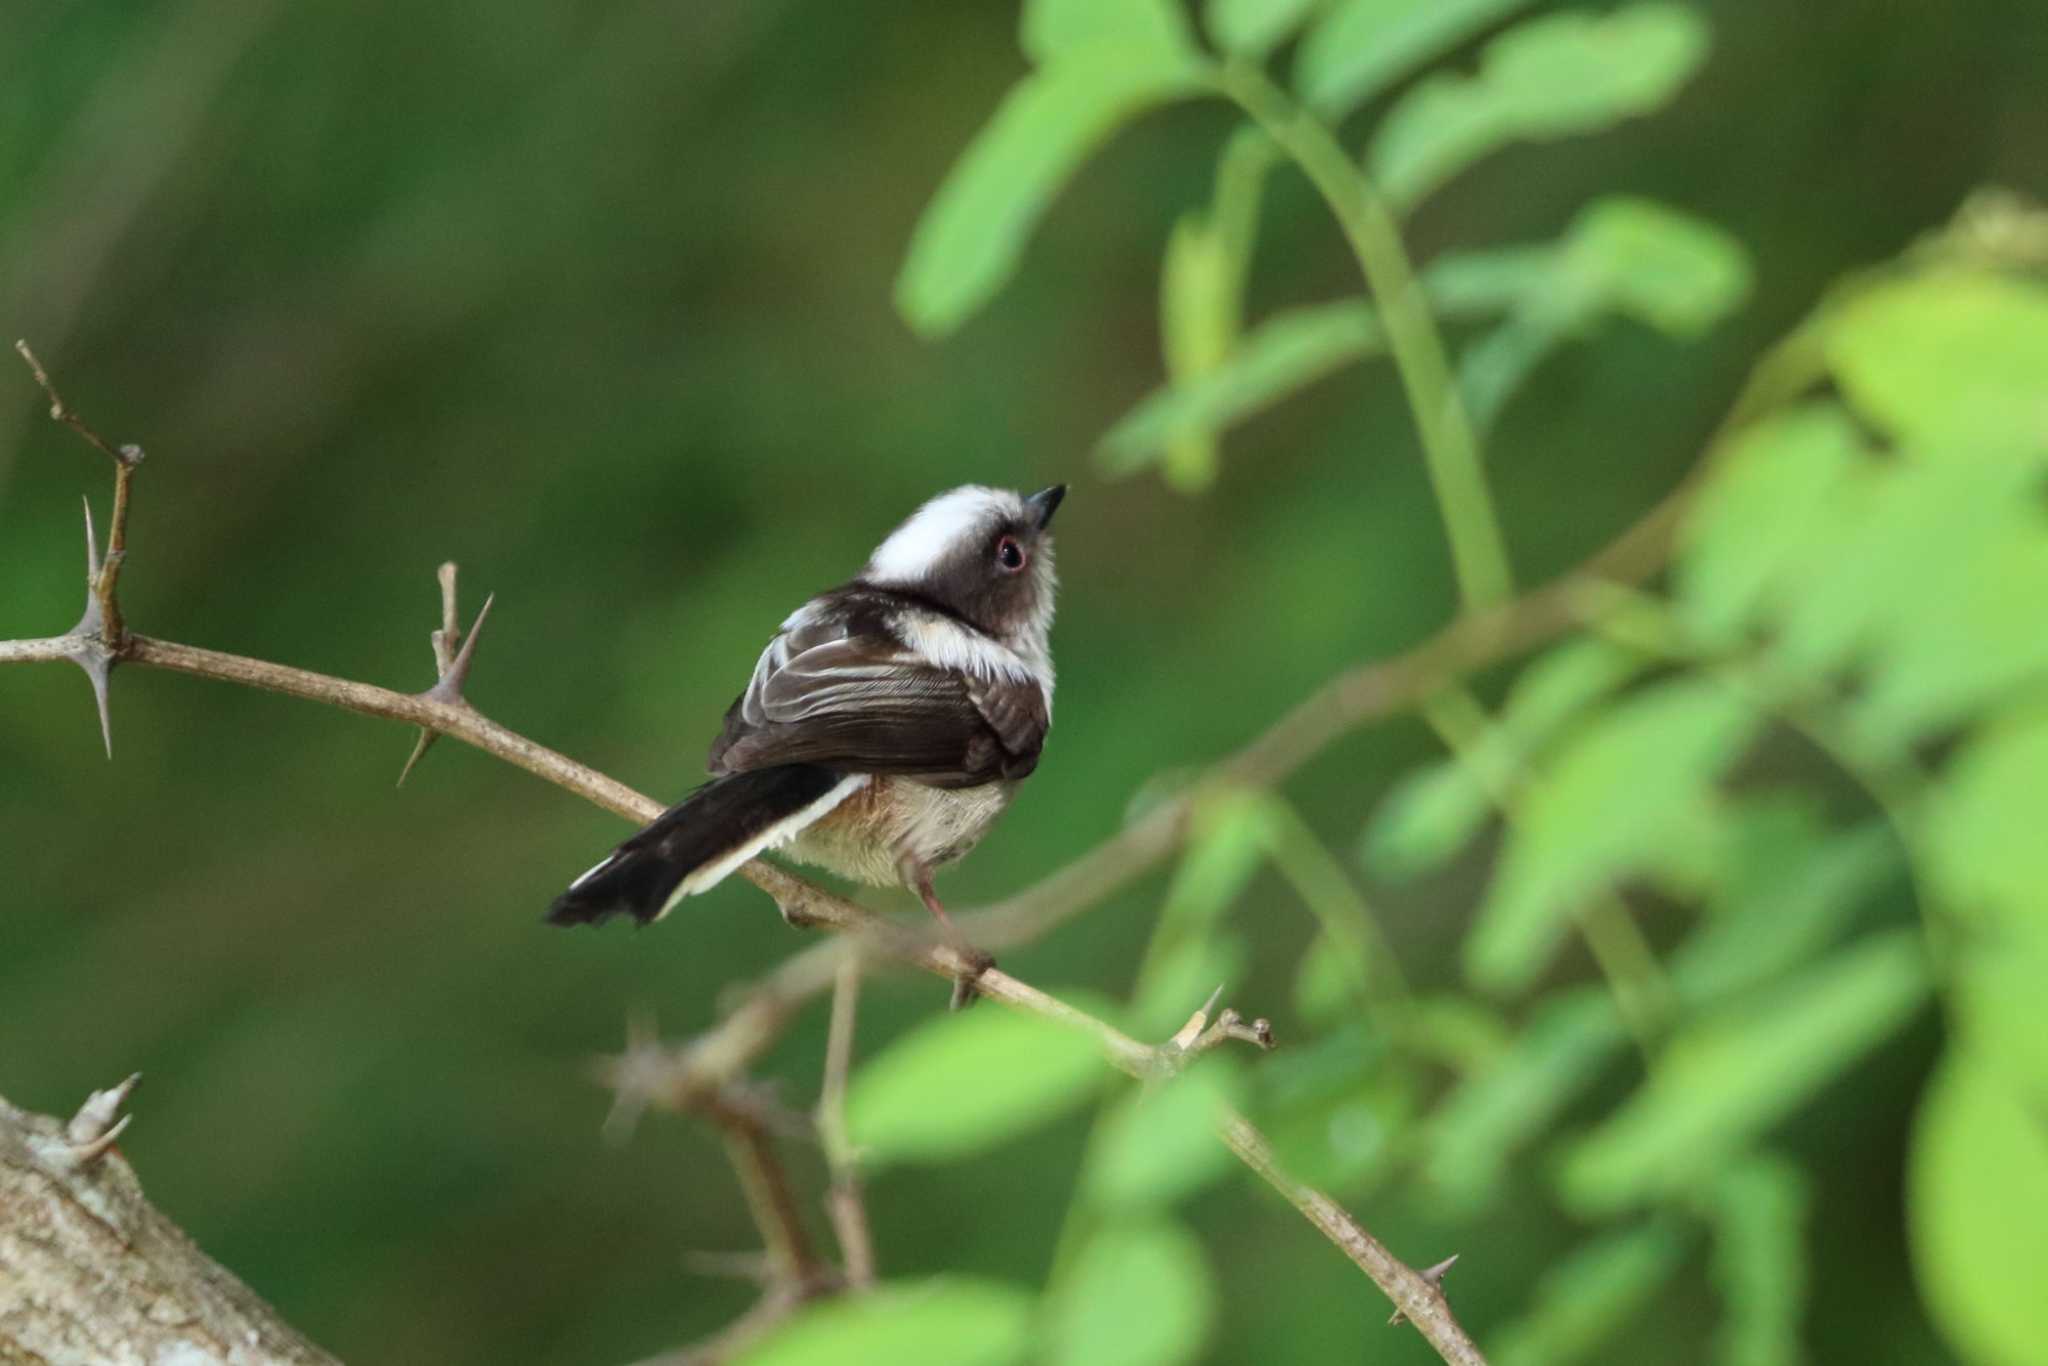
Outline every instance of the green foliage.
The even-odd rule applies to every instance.
[[[1918,1277],[1946,1332],[1971,1361],[2001,1366],[2039,1366],[2048,1360],[2048,1341],[2041,1332],[2040,1269],[2048,1263],[2048,1134],[2041,1122],[2041,1092],[2030,1096],[2012,1087],[2010,1077],[1970,1048],[1953,1050],[1928,1086],[1915,1133],[1908,1198]]]
[[[1479,71],[1471,77],[1445,73],[1426,80],[1394,105],[1373,141],[1367,164],[1376,182],[1397,204],[1412,205],[1474,162],[1512,142],[1549,140],[1601,131],[1626,118],[1650,113],[1666,104],[1705,58],[1708,32],[1697,12],[1681,4],[1635,4],[1604,16],[1567,13],[1530,20],[1486,44]]]
[[[1220,1177],[1232,1165],[1230,1155],[1214,1138],[1215,1121],[1222,1106],[1238,1103],[1245,1089],[1241,1065],[1231,1057],[1213,1057],[1165,1084],[1131,1091],[1113,1102],[1100,1121],[1084,1172],[1082,1195],[1105,1211],[1136,1212],[1169,1205]]]
[[[1597,1237],[1578,1248],[1539,1281],[1529,1312],[1502,1332],[1490,1359],[1504,1366],[1563,1366],[1583,1359],[1647,1304],[1674,1274],[1687,1249],[1683,1233],[1669,1221],[1654,1220],[1634,1228]]]
[[[1468,350],[1460,370],[1466,394],[1479,416],[1490,421],[1540,360],[1571,338],[1587,335],[1608,318],[1631,318],[1682,340],[1694,338],[1742,302],[1750,274],[1743,250],[1718,229],[1653,201],[1612,196],[1589,205],[1557,243],[1447,253],[1423,272],[1422,286],[1442,319],[1507,319]],[[1143,399],[1103,437],[1098,449],[1105,472],[1126,475],[1160,462],[1174,487],[1196,492],[1215,477],[1215,441],[1223,432],[1351,364],[1385,354],[1387,340],[1372,306],[1358,299],[1279,310],[1240,337],[1238,312],[1245,263],[1196,219],[1184,220],[1169,243],[1162,303],[1168,385]],[[1231,155],[1227,151],[1220,176],[1218,217]]]
[[[1686,838],[1707,815],[1716,777],[1739,757],[1760,720],[1746,701],[1715,680],[1689,678],[1651,685],[1567,736],[1518,806],[1501,864],[1465,948],[1467,969],[1475,982],[1492,991],[1523,990],[1536,979],[1569,929],[1572,913],[1592,893],[1652,866],[1668,843]]]
[[[1084,1034],[1023,1013],[986,1009],[934,1019],[909,1032],[855,1072],[847,1090],[847,1123],[852,1142],[875,1162],[947,1160],[980,1151],[1053,1118],[1091,1096],[1103,1080],[1103,1065],[1096,1044]]]
[[[1952,779],[1934,798],[1927,826],[1926,868],[1941,897],[1961,915],[1967,932],[1956,953],[1955,1006],[1962,1038],[2028,1096],[2048,1096],[2048,994],[2041,990],[2048,958],[2048,844],[2041,839],[2038,790],[2043,772],[2048,772],[2048,714],[2036,707],[2006,718],[1980,735],[1955,760]]]
[[[1813,403],[1782,412],[1742,433],[1725,455],[1687,522],[1675,573],[1684,625],[1703,641],[1730,642],[1770,619],[1779,599],[1799,580],[1812,545],[1812,531],[1861,462],[1867,449],[1852,420],[1835,404]]]
[[[1294,81],[1306,103],[1333,122],[1388,89],[1397,79],[1459,45],[1494,21],[1527,5],[1528,0],[1334,0],[1327,14],[1304,36],[1294,69]]]
[[[1813,803],[1794,799],[1758,800],[1738,808],[1721,832],[1720,862],[1702,922],[1671,957],[1672,983],[1691,1005],[1710,1005],[1788,972],[1828,947],[1875,892],[1900,872],[1897,838],[1879,821],[1844,832],[1825,826]]]
[[[1512,1157],[1539,1136],[1618,1058],[1628,1041],[1613,1000],[1601,989],[1581,989],[1552,995],[1541,1004],[1512,1043],[1461,1082],[1426,1121],[1419,1145],[1421,1174],[1437,1194],[1455,1209],[1480,1206],[1498,1195]]]
[[[1049,1295],[1044,1333],[1046,1366],[1177,1366],[1198,1360],[1214,1314],[1214,1289],[1201,1244],[1183,1227],[1168,1220],[1110,1225],[1091,1235],[1080,1249],[1062,1283]]]
[[[1291,1172],[1312,1183],[1340,1191],[1366,1190],[1391,1171],[1400,1153],[1400,1141],[1415,1119],[1416,1099],[1411,1078],[1393,1041],[1356,1018],[1265,1059],[1257,1074],[1259,1089],[1253,1108]]]
[[[1930,984],[1924,953],[1912,932],[1894,931],[1869,938],[1763,993],[1761,998],[1707,1014],[1675,1036],[1646,1085],[1590,1135],[1572,1145],[1558,1173],[1562,1192],[1569,1205],[1586,1213],[1608,1212],[1692,1189],[1761,1134],[1903,1025],[1924,1004]]]
[[[1090,3],[1039,7],[1058,15],[1041,21],[1042,67],[1019,81],[949,175],[919,224],[897,283],[897,303],[905,318],[922,333],[940,336],[954,329],[998,291],[1016,269],[1027,239],[1058,191],[1086,157],[1122,122],[1159,104],[1193,94],[1202,87],[1204,71],[1193,55],[1169,41],[1131,47],[1112,39],[1085,41],[1096,26],[1087,20],[1066,18],[1068,11],[1084,16],[1135,7]]]
[[[742,1366],[840,1366],[848,1362],[888,1362],[903,1366],[1007,1366],[1024,1361],[1030,1342],[1035,1299],[1025,1290],[998,1282],[952,1276],[884,1286],[867,1295],[829,1299],[806,1308],[738,1359]]]
[[[1370,987],[1362,971],[1355,946],[1334,940],[1328,932],[1320,932],[1304,953],[1297,968],[1293,995],[1296,1011],[1303,1021],[1313,1026],[1327,1027],[1347,1017],[1357,1009],[1362,995]]]
[[[1348,301],[1285,310],[1266,319],[1231,351],[1227,360],[1198,371],[1182,371],[1188,378],[1145,399],[1101,438],[1102,468],[1109,474],[1128,474],[1143,468],[1184,440],[1213,441],[1213,435],[1266,409],[1356,360],[1384,351],[1385,337],[1371,308],[1361,301]],[[1203,466],[1201,478],[1176,477],[1177,487],[1201,488],[1213,475],[1213,464]]]
[[[1128,60],[1168,67],[1194,62],[1198,55],[1180,5],[1173,0],[1024,0],[1019,42],[1027,56],[1040,65],[1057,62],[1080,52],[1115,52]]]
[[[1982,459],[2018,452],[2037,462],[2048,452],[2040,417],[2040,378],[2048,366],[2048,284],[1995,275],[1980,269],[1958,267],[1933,270],[1887,282],[1856,297],[1828,322],[1827,349],[1830,364],[1852,403],[1911,454]]]
[[[1205,10],[1206,28],[1218,48],[1233,56],[1260,60],[1296,30],[1324,0],[1208,0]]]
[[[1511,789],[1527,765],[1565,724],[1629,680],[1644,665],[1639,655],[1603,640],[1587,639],[1561,646],[1532,663],[1513,687],[1498,719],[1462,756],[1416,770],[1395,788],[1369,825],[1364,855],[1375,870],[1401,878],[1438,867],[1467,843],[1493,813],[1496,793]]]
[[[1810,1183],[1798,1168],[1781,1158],[1759,1154],[1727,1169],[1714,1184],[1707,1201],[1713,1229],[1713,1276],[1728,1311],[1714,1360],[1721,1366],[1798,1366],[1804,1359],[1800,1329],[1808,1287],[1802,1236],[1810,1203]]]
[[[1245,278],[1249,269],[1263,183],[1277,153],[1263,133],[1248,126],[1239,128],[1220,154],[1211,209],[1182,216],[1169,239],[1162,263],[1160,330],[1167,374],[1176,386],[1194,386],[1226,361],[1241,332]],[[1184,492],[1196,492],[1214,480],[1219,457],[1216,437],[1208,430],[1177,430],[1167,444],[1164,472],[1169,482]]]

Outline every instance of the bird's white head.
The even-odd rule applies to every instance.
[[[874,551],[861,577],[871,584],[929,598],[995,638],[1042,654],[1053,617],[1056,586],[1050,523],[1067,489],[1061,484],[1030,495],[972,484],[946,492],[926,502]]]

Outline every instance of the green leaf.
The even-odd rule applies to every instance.
[[[1935,1321],[1966,1360],[2001,1366],[2048,1366],[2048,1316],[2044,1316],[2040,1274],[2048,1262],[2048,1129],[2038,1095],[2031,1102],[2011,1087],[2000,1070],[1972,1049],[1952,1047],[1928,1088],[1915,1129],[1908,1174],[1909,1229],[1917,1276]]]
[[[1608,315],[1630,316],[1684,340],[1736,306],[1748,289],[1747,258],[1731,237],[1702,221],[1650,201],[1611,196],[1586,208],[1561,242],[1449,253],[1424,269],[1421,283],[1441,319],[1462,320],[1510,314],[1500,328],[1468,350],[1462,368],[1468,397],[1484,416],[1494,413],[1548,351]],[[1141,401],[1100,443],[1099,454],[1108,473],[1131,473],[1166,457],[1170,480],[1189,470],[1186,485],[1199,488],[1213,472],[1216,436],[1345,366],[1381,354],[1385,343],[1374,312],[1359,299],[1282,311],[1235,345],[1252,212],[1271,146],[1242,129],[1219,175],[1217,207],[1204,222],[1210,240],[1183,240],[1181,228],[1169,244],[1164,317],[1170,385]],[[1232,339],[1218,361],[1218,337]]]
[[[1640,672],[1644,665],[1641,656],[1601,639],[1588,637],[1559,646],[1530,665],[1513,686],[1496,721],[1464,760],[1451,760],[1423,767],[1397,784],[1376,813],[1367,831],[1363,854],[1374,870],[1391,877],[1408,877],[1440,866],[1473,838],[1495,811],[1494,783],[1511,783],[1565,724]]]
[[[1231,55],[1260,62],[1303,23],[1322,0],[1208,0],[1205,12],[1205,27],[1218,47]]]
[[[1222,364],[1235,339],[1237,296],[1220,237],[1208,229],[1202,215],[1188,214],[1176,223],[1163,254],[1161,288],[1161,336],[1167,374],[1174,386],[1185,387]],[[1211,429],[1176,430],[1166,445],[1163,471],[1169,485],[1184,493],[1200,492],[1214,482],[1220,461],[1217,436]]]
[[[1042,1360],[1049,1366],[1176,1366],[1199,1359],[1214,1317],[1216,1293],[1200,1243],[1180,1225],[1168,1221],[1104,1227],[1091,1236],[1048,1298]]]
[[[1478,159],[1516,140],[1545,141],[1604,130],[1628,117],[1648,114],[1668,102],[1704,59],[1708,45],[1708,28],[1695,11],[1679,4],[1649,3],[1630,6],[1604,16],[1567,13],[1543,17],[1517,26],[1485,46],[1479,72],[1471,77],[1447,74],[1431,78],[1401,99],[1382,122],[1369,154],[1370,171],[1382,190],[1400,206],[1411,206]]]
[[[1494,1068],[1508,1053],[1512,1040],[1506,1023],[1498,1012],[1476,998],[1458,995],[1412,997],[1403,1011],[1400,1037],[1405,1047],[1417,1056],[1436,1061],[1464,1077]]]
[[[1475,316],[1513,312],[1526,306],[1531,299],[1550,292],[1564,264],[1564,247],[1556,243],[1517,245],[1450,252],[1430,262],[1421,274],[1424,289],[1440,315]]]
[[[1930,977],[1916,933],[1896,931],[1870,937],[1752,999],[1691,1024],[1671,1041],[1651,1078],[1619,1111],[1570,1150],[1560,1169],[1560,1187],[1569,1206],[1585,1214],[1610,1211],[1692,1188],[1817,1090],[1910,1020],[1927,998]]]
[[[1976,736],[1955,758],[1945,781],[1932,789],[1926,829],[1927,871],[1945,898],[1965,909],[2004,924],[2010,930],[2048,936],[2048,840],[2043,840],[2043,775],[2048,773],[2048,710],[2036,709],[2010,716]]]
[[[1611,195],[1593,203],[1576,218],[1564,245],[1564,268],[1576,288],[1604,308],[1634,318],[1677,339],[1693,339],[1736,308],[1750,291],[1751,275],[1747,253],[1735,239],[1715,225],[1648,199]]]
[[[1530,1311],[1500,1332],[1491,1359],[1498,1366],[1559,1366],[1587,1358],[1643,1307],[1679,1269],[1686,1252],[1686,1239],[1674,1223],[1660,1219],[1626,1231],[1604,1235],[1579,1246],[1538,1281]]]
[[[1264,861],[1271,836],[1271,820],[1264,796],[1253,791],[1228,792],[1205,799],[1191,817],[1192,830],[1168,888],[1159,926],[1162,937],[1211,928],[1222,920]]]
[[[1208,1056],[1171,1081],[1122,1094],[1107,1111],[1091,1147],[1082,1182],[1084,1196],[1105,1210],[1145,1210],[1169,1205],[1216,1179],[1231,1166],[1232,1159],[1215,1134],[1215,1119],[1222,1106],[1237,1104],[1243,1089],[1242,1065],[1230,1057]]]
[[[1184,386],[1168,387],[1145,398],[1104,436],[1097,448],[1104,472],[1117,476],[1142,469],[1182,434],[1220,431],[1268,408],[1353,361],[1385,349],[1384,335],[1372,310],[1362,301],[1347,301],[1280,311],[1244,337],[1226,362]]]
[[[1261,1089],[1256,1110],[1286,1168],[1308,1184],[1350,1191],[1370,1183],[1388,1170],[1414,1117],[1414,1099],[1406,1071],[1392,1051],[1392,1041],[1362,1021],[1352,1021],[1319,1038],[1279,1051],[1261,1063],[1256,1074]]]
[[[1708,1211],[1714,1227],[1713,1275],[1727,1311],[1716,1346],[1715,1359],[1720,1366],[1802,1366],[1801,1324],[1806,1302],[1807,1280],[1803,1233],[1810,1200],[1810,1183],[1798,1167],[1780,1158],[1764,1155],[1745,1159],[1719,1177],[1708,1197]]]
[[[1218,930],[1182,935],[1146,959],[1141,972],[1128,1027],[1141,1037],[1164,1037],[1174,1033],[1219,984],[1243,981],[1247,957],[1243,935]]]
[[[850,1362],[888,1362],[892,1366],[1011,1366],[1026,1359],[1035,1302],[1028,1291],[1000,1282],[949,1276],[921,1282],[886,1285],[864,1295],[838,1297],[810,1305],[773,1331],[772,1335],[737,1358],[738,1366],[842,1366]]]
[[[1979,733],[1953,762],[1944,781],[1931,788],[1925,833],[1926,873],[1942,899],[1970,928],[1956,954],[1951,998],[1958,1031],[1987,1062],[2004,1070],[2011,1084],[2048,1105],[2048,968],[2048,842],[2042,839],[2041,775],[2048,770],[2048,712],[2037,708],[2002,719]]]
[[[1293,70],[1297,91],[1322,116],[1333,123],[1391,86],[1398,78],[1459,46],[1497,19],[1527,5],[1530,0],[1341,0],[1304,36]]]
[[[1857,908],[1901,870],[1900,850],[1889,826],[1880,820],[1844,833],[1825,828],[1812,804],[1770,801],[1747,804],[1733,822],[1721,855],[1723,862],[1705,921],[1671,957],[1671,977],[1682,998],[1693,1008],[1710,1005],[1797,967],[1835,940]]]
[[[2048,392],[2042,378],[2048,371],[2048,284],[1951,268],[1907,277],[1857,294],[1829,319],[1825,335],[1828,358],[1852,405],[1911,448],[1951,450],[1966,458],[2018,450],[2037,460],[2048,453]]]
[[[1077,52],[1105,46],[1127,59],[1170,66],[1195,62],[1199,55],[1180,5],[1173,0],[1026,0],[1020,24],[1020,45],[1034,63],[1049,64]]]
[[[1296,1010],[1306,1024],[1321,1027],[1356,1017],[1366,994],[1372,989],[1360,961],[1361,942],[1335,942],[1327,931],[1319,933],[1304,953],[1295,973],[1294,1000]]]
[[[1848,479],[1864,465],[1866,445],[1848,417],[1836,404],[1815,402],[1791,409],[1745,430],[1717,460],[1710,477],[1687,516],[1681,535],[1675,578],[1680,613],[1689,631],[1707,641],[1727,642],[1757,623],[1808,554],[1816,521],[1843,497]]]
[[[1874,611],[1875,648],[1867,688],[1851,707],[1850,728],[1857,741],[1890,753],[1966,721],[1987,703],[2048,677],[2048,632],[2042,632],[2037,604],[2048,600],[2048,520],[2042,517],[2032,476],[2021,469],[1959,465],[1932,469],[1906,467],[1890,473],[1891,499],[1902,515],[1918,523],[1894,549],[1903,564],[1921,571],[1897,597]]]
[[[1740,245],[1717,227],[1653,201],[1613,195],[1582,210],[1561,245],[1525,262],[1528,272],[1511,317],[1467,350],[1460,362],[1460,380],[1475,422],[1489,427],[1510,398],[1551,353],[1605,315],[1628,316],[1681,340],[1693,339],[1739,304],[1749,287],[1748,261]]]
[[[1545,1131],[1626,1049],[1629,1038],[1605,989],[1591,988],[1562,993],[1539,1005],[1520,1037],[1488,1067],[1463,1080],[1433,1115],[1420,1145],[1424,1177],[1439,1197],[1458,1209],[1473,1209],[1489,1201],[1502,1186],[1510,1159]]]
[[[852,1141],[878,1162],[946,1160],[983,1150],[1054,1118],[1092,1095],[1106,1074],[1096,1045],[1083,1033],[1028,1015],[993,1008],[931,1020],[896,1040],[854,1074],[848,1089],[847,1122]]]
[[[1465,350],[1459,361],[1459,384],[1472,420],[1481,433],[1491,430],[1510,398],[1571,335],[1565,320],[1540,313],[1516,313]]]
[[[1465,945],[1466,968],[1475,983],[1494,991],[1524,990],[1545,967],[1585,897],[1652,864],[1661,848],[1682,837],[1711,801],[1713,781],[1742,753],[1759,720],[1741,698],[1711,679],[1690,677],[1650,687],[1619,703],[1564,742],[1544,773],[1532,781],[1518,809],[1496,877]]]
[[[1761,615],[1774,630],[1764,663],[1765,672],[1808,688],[1855,669],[1864,676],[1851,704],[1845,735],[1871,762],[1881,762],[1966,720],[1985,704],[2048,675],[2048,633],[2039,632],[2031,605],[2048,592],[2048,526],[2034,500],[2032,470],[2012,462],[1935,460],[1861,460],[1808,499],[1805,518],[1772,523],[1782,565],[1758,573],[1767,583]],[[1726,535],[1733,542],[1743,521],[1731,512]]]
[[[1159,104],[1198,93],[1207,78],[1203,67],[1192,59],[1126,51],[1121,43],[1097,43],[1067,53],[1017,83],[953,168],[920,219],[896,286],[896,306],[913,328],[930,337],[950,332],[991,298],[1014,272],[1031,232],[1069,176],[1119,124]]]

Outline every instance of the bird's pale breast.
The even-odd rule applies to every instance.
[[[898,867],[906,855],[930,868],[964,857],[979,841],[1013,798],[1016,783],[1003,781],[952,789],[937,788],[898,777],[878,776],[827,815],[799,833],[786,850],[795,859],[871,885],[899,885],[902,880]]]

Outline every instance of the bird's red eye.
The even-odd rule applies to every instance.
[[[1006,572],[1015,573],[1023,568],[1027,560],[1026,553],[1015,538],[1005,535],[999,541],[996,548],[996,556],[999,564]]]

